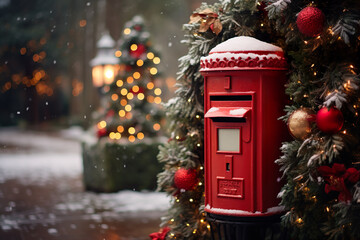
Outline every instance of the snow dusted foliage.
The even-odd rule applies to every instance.
[[[183,24],[184,36],[182,43],[188,45],[188,53],[179,59],[179,67],[176,96],[165,104],[171,138],[160,150],[158,157],[159,161],[164,163],[164,171],[158,175],[158,189],[166,191],[172,197],[171,206],[166,214],[162,219],[162,227],[167,226],[171,229],[167,235],[167,239],[185,239],[189,240],[210,239],[210,227],[207,222],[204,210],[204,160],[203,137],[204,123],[203,78],[200,73],[200,58],[208,55],[210,50],[221,43],[236,36],[251,36],[263,41],[272,43],[267,27],[261,25],[265,12],[259,8],[261,4],[256,0],[222,0],[213,5],[203,4],[193,13],[206,12],[211,12],[213,17],[219,19],[223,29],[218,35],[209,28],[205,33],[199,30],[201,23],[206,17],[198,22]],[[196,172],[200,183],[192,190],[184,191],[174,186],[174,175],[179,168],[193,168]]]
[[[291,2],[291,0],[268,0],[266,1],[268,5],[266,8],[267,12],[268,10],[269,17],[270,19],[274,18],[282,13],[287,7]]]
[[[313,1],[313,6],[322,11],[326,20],[319,35],[314,37],[305,37],[297,28],[297,15],[301,10],[309,6],[309,1],[266,0],[270,19],[285,41],[284,51],[288,58],[290,69],[286,92],[292,101],[290,105],[285,107],[286,113],[282,119],[287,120],[291,113],[300,108],[307,108],[315,113],[324,107],[336,107],[343,115],[345,121],[338,121],[342,126],[341,130],[334,132],[322,131],[315,121],[312,125],[311,134],[304,140],[297,139],[283,143],[281,150],[283,154],[276,162],[281,166],[286,182],[281,192],[282,203],[285,207],[287,212],[283,218],[284,225],[291,229],[291,238],[304,240],[331,239],[360,239],[360,230],[353,226],[358,223],[360,210],[358,198],[359,194],[359,159],[360,154],[359,141],[360,132],[359,127],[359,48],[360,44],[359,39],[360,7],[357,1],[350,0],[338,1]],[[332,180],[335,176],[339,176],[337,180],[345,182],[342,189],[335,189]],[[355,179],[347,180],[347,174],[354,173]],[[332,121],[327,118],[326,123]]]

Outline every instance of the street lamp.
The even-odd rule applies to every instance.
[[[93,85],[96,87],[101,87],[106,84],[111,84],[114,80],[116,73],[117,65],[119,61],[115,54],[115,42],[108,33],[105,33],[99,40],[97,43],[97,50],[98,48],[97,55],[90,61],[90,65],[92,68],[92,73]]]

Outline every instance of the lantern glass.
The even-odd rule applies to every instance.
[[[240,150],[240,129],[230,129],[226,128],[228,129],[218,129],[218,151],[224,151],[235,152],[239,152]]]
[[[92,67],[92,73],[93,85],[96,87],[100,87],[104,84],[103,77],[104,73],[103,72],[103,66],[99,65]]]
[[[104,84],[110,84],[114,81],[115,73],[115,66],[113,65],[105,65],[104,68]]]

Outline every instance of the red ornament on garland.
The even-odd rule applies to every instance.
[[[146,49],[144,45],[142,44],[138,44],[136,50],[134,51],[130,50],[130,55],[134,58],[139,58],[145,53]]]
[[[145,91],[146,90],[142,87],[139,87],[139,90],[136,92],[134,92],[134,90],[132,88],[128,91],[134,94],[135,95],[139,94],[140,93],[144,93]]]
[[[292,113],[289,118],[287,122],[288,128],[291,135],[295,138],[299,140],[305,140],[311,133],[312,125],[315,121],[315,114],[311,109],[305,108],[300,108]]]
[[[170,228],[166,226],[167,227],[165,227],[159,230],[161,231],[158,232],[152,233],[148,236],[153,240],[165,240],[167,234],[170,230]]]
[[[315,7],[307,7],[302,10],[299,13],[297,17],[296,23],[299,30],[302,34],[308,37],[313,37],[319,35],[322,31],[324,26],[325,18],[323,12],[319,9]]]
[[[327,194],[332,191],[339,192],[338,200],[344,202],[351,201],[352,197],[348,187],[354,184],[359,181],[360,173],[356,168],[349,168],[347,170],[343,164],[334,163],[332,167],[326,166],[322,166],[318,167],[318,171],[324,179],[326,183],[324,189]]]
[[[107,136],[107,132],[106,128],[100,128],[102,129],[98,129],[97,132],[97,137],[99,138]]]
[[[197,184],[198,182],[197,174],[196,173],[195,169],[189,169],[181,168],[175,172],[174,181],[176,187],[179,189],[189,190],[193,190]]]
[[[316,118],[316,122],[317,126],[322,132],[329,133],[336,133],[341,130],[342,126],[343,126],[344,120],[343,115],[341,111],[335,107],[331,107],[329,110],[327,107],[322,107],[318,112]]]

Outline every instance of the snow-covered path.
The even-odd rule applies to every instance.
[[[123,191],[111,194],[97,194],[83,191],[82,180],[82,168],[81,149],[79,139],[84,133],[78,129],[72,129],[52,134],[28,131],[23,131],[13,128],[0,129],[0,239],[102,239],[125,239],[148,239],[147,234],[158,230],[159,218],[167,208],[170,200],[163,193]]]

